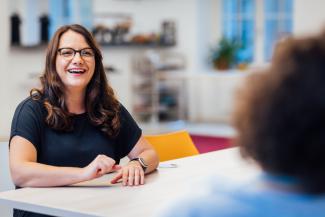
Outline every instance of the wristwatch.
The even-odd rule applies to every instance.
[[[144,172],[145,172],[148,167],[148,166],[145,162],[143,158],[134,158],[129,161],[132,162],[130,161],[135,161],[139,162]]]

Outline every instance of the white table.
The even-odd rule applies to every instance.
[[[212,173],[221,175],[240,182],[252,177],[260,172],[256,167],[241,160],[237,148],[232,148],[226,150],[218,151],[191,157],[164,162],[177,164],[177,168],[160,168],[155,172],[146,176],[146,184],[142,186],[132,187],[122,187],[120,183],[115,185],[108,184],[105,180],[109,180],[112,175],[107,175],[96,180],[80,184],[80,186],[68,187],[38,188],[26,188],[4,192],[0,193],[0,203],[15,208],[52,215],[69,217],[110,216],[130,217],[139,216],[147,217],[155,213],[160,206],[162,202],[171,198],[190,187],[192,178],[206,176]]]

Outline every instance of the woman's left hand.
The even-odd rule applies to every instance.
[[[144,172],[139,162],[135,161],[130,161],[127,165],[123,166],[118,172],[116,176],[111,180],[111,183],[114,184],[118,182],[118,181],[122,179],[122,184],[125,186],[132,186],[143,185],[144,183]]]

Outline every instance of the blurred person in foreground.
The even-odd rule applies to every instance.
[[[59,27],[48,46],[44,73],[41,77],[41,88],[32,90],[30,96],[18,105],[13,119],[10,140],[10,168],[13,181],[17,187],[40,187],[63,186],[97,178],[111,172],[118,171],[109,182],[116,183],[121,180],[122,184],[126,186],[135,186],[144,184],[144,174],[155,170],[158,164],[158,158],[156,152],[144,138],[141,130],[128,112],[116,98],[113,90],[108,84],[103,65],[101,52],[89,31],[79,25],[75,24]],[[15,210],[14,216],[36,217],[45,215]],[[127,155],[130,160],[126,165],[120,166],[118,161]]]
[[[316,217],[325,216],[325,63],[325,32],[317,36],[305,38],[290,38],[280,43],[277,48],[270,67],[263,72],[250,75],[237,99],[234,117],[234,125],[238,132],[235,142],[240,148],[241,153],[244,157],[253,159],[263,170],[262,174],[247,183],[225,187],[218,181],[218,177],[211,178],[208,186],[200,185],[206,190],[198,189],[197,195],[193,189],[190,195],[162,211],[160,216],[169,217],[204,217],[214,216],[223,217],[305,217]]]

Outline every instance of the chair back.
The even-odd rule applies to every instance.
[[[159,157],[160,161],[164,161],[176,159],[194,155],[198,155],[199,153],[192,140],[188,132],[184,130],[180,131],[178,131],[164,134],[154,135],[146,135],[144,136],[157,152]]]

